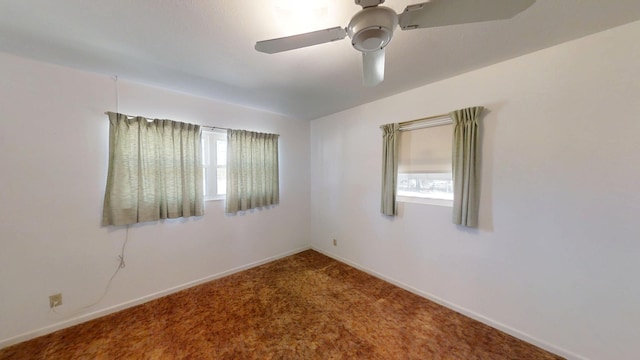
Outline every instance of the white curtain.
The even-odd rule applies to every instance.
[[[472,107],[451,112],[449,115],[453,121],[454,128],[452,162],[452,168],[454,192],[453,215],[453,223],[469,227],[477,227],[479,207],[478,198],[479,192],[478,188],[479,182],[479,148],[478,138],[479,118],[484,107]]]
[[[123,225],[169,218],[200,216],[204,214],[202,153],[201,148],[201,126],[167,120],[151,120],[141,117],[131,117],[121,114],[109,112],[110,129],[109,164],[103,211],[103,225]]]
[[[231,213],[278,204],[279,200],[278,139],[279,135],[253,132],[242,130],[228,130],[227,137],[227,187],[225,213]]]
[[[399,124],[395,123],[381,126],[383,134],[382,177],[381,206],[381,213],[388,216],[393,216],[397,215],[396,197],[397,189],[398,154],[398,138]]]

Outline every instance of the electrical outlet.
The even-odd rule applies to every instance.
[[[335,239],[333,239],[333,245],[336,246],[337,246],[337,240]]]
[[[62,294],[60,293],[52,295],[49,296],[50,305],[50,308],[53,308],[62,305]]]

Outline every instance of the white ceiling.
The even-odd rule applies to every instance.
[[[313,5],[311,18],[295,19],[296,8],[287,8],[283,0],[121,0],[98,1],[77,0],[0,0],[0,51],[43,61],[100,73],[282,114],[301,119],[313,119],[550,46],[640,19],[640,0],[539,0],[531,7],[510,20],[406,31],[397,28],[392,41],[387,47],[386,73],[384,83],[372,88],[362,86],[361,56],[346,40],[270,55],[254,51],[254,43],[258,41],[337,26],[346,26],[353,14],[361,9],[351,0],[321,0],[296,2]],[[406,6],[423,0],[387,0],[385,5],[400,13]]]

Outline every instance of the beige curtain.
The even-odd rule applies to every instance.
[[[478,178],[479,174],[478,163],[479,159],[478,138],[479,117],[484,107],[473,107],[451,112],[449,115],[452,119],[454,128],[452,162],[452,168],[454,192],[453,215],[453,222],[467,227],[477,227],[478,221]]]
[[[227,187],[225,213],[232,213],[272,205],[279,204],[278,135],[253,132],[242,130],[229,130],[227,134]]]
[[[397,185],[398,155],[398,146],[397,141],[399,128],[399,124],[395,123],[381,126],[383,133],[383,147],[382,170],[381,211],[383,215],[394,216],[397,214],[396,198]]]
[[[125,115],[109,112],[110,125],[109,164],[103,211],[103,225],[123,225],[169,218],[200,216],[204,214],[203,191],[203,176],[200,126],[167,120],[151,120],[141,117],[129,117]]]

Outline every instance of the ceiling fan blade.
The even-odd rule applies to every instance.
[[[346,37],[346,29],[339,27],[332,28],[306,33],[285,37],[257,42],[255,46],[256,50],[261,52],[271,54],[296,49],[320,44],[343,39]]]
[[[385,52],[384,48],[379,50],[367,52],[362,52],[363,58],[363,82],[365,86],[375,86],[382,82],[384,78],[385,58]]]
[[[425,28],[468,23],[508,19],[525,10],[533,4],[536,0],[432,0],[432,1],[414,5],[410,5],[405,8],[404,12],[399,15],[399,24],[402,30],[410,30],[420,28]]]

